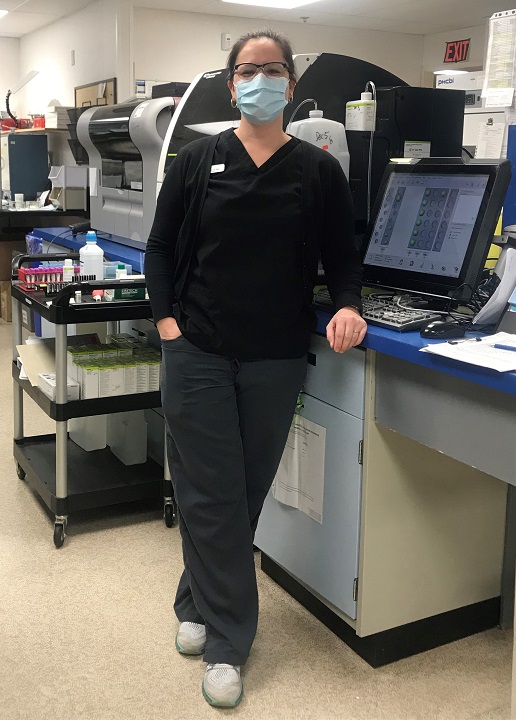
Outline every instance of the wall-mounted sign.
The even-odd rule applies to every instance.
[[[444,59],[444,63],[454,63],[466,61],[468,59],[470,44],[470,39],[464,39],[466,40],[451,41],[446,43],[446,47]]]

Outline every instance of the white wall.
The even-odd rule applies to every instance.
[[[5,111],[5,98],[9,89],[13,90],[20,79],[20,42],[18,38],[4,38],[0,37],[0,56],[1,60],[0,83],[0,109]],[[12,99],[14,105],[17,95]]]
[[[400,77],[410,84],[419,85],[423,58],[423,36],[406,34],[330,27],[296,23],[256,21],[242,18],[160,10],[134,7],[134,20],[133,56],[135,67],[135,78],[147,80],[167,80],[189,82],[200,72],[224,67],[228,53],[220,50],[220,34],[227,31],[236,39],[247,32],[269,26],[289,37],[295,52],[332,52],[359,58],[380,66]]]
[[[74,105],[74,87],[116,76],[116,1],[100,0],[82,10],[51,25],[23,36],[20,40],[20,76],[32,70],[39,70],[39,74],[19,94],[17,110],[19,115],[31,112],[42,112],[52,99],[58,99],[62,105]],[[71,65],[71,50],[75,50],[75,66]]]

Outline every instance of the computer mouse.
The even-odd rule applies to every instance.
[[[421,328],[420,333],[421,337],[437,339],[458,338],[465,336],[465,327],[454,320],[437,320],[429,323]]]

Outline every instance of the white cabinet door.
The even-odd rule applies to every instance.
[[[267,496],[256,534],[255,544],[267,555],[291,574],[353,619],[356,619],[356,603],[353,598],[354,581],[357,576],[358,564],[361,484],[361,466],[358,461],[359,445],[362,438],[363,424],[361,420],[313,397],[303,394],[304,407],[302,414],[311,421],[326,428],[323,517],[322,525],[302,512],[275,501],[271,493]]]
[[[330,348],[325,337],[312,335],[308,360],[308,366],[304,389],[307,394],[359,418],[364,418],[365,359],[366,355],[364,348],[353,348],[344,354],[336,353]]]

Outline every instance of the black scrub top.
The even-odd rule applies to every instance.
[[[293,137],[258,168],[232,129],[221,134],[215,150],[212,169],[186,285],[181,297],[177,314],[178,325],[186,338],[202,349],[229,357],[244,360],[299,357],[307,352],[313,316],[303,296],[301,182],[302,170],[302,152],[300,142]]]

